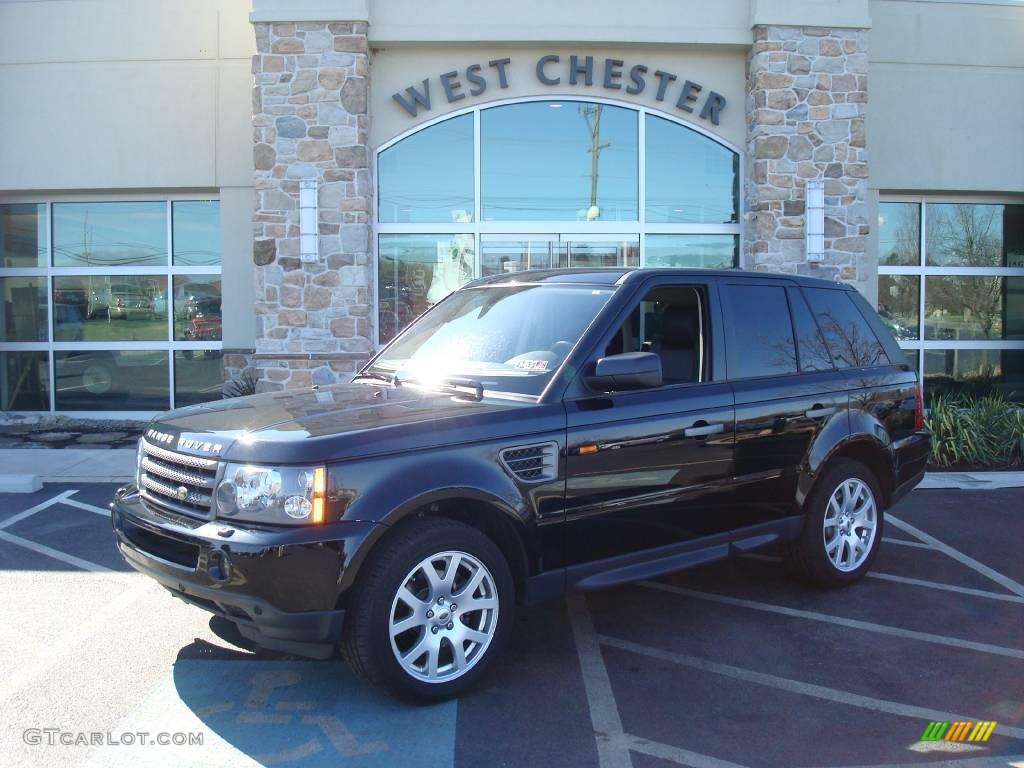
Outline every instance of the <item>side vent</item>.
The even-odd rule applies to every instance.
[[[507,471],[521,481],[532,483],[554,480],[558,474],[558,446],[554,441],[540,444],[503,449],[499,454],[501,462]]]

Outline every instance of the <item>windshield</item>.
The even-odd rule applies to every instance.
[[[442,387],[452,379],[470,379],[484,390],[539,396],[555,371],[612,294],[612,288],[566,285],[533,284],[492,286],[468,289],[454,293],[409,327],[373,365],[373,372],[395,375],[398,379],[431,387]]]

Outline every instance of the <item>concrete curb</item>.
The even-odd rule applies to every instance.
[[[1018,471],[1006,471],[1004,472],[928,472],[918,488],[923,489],[992,490],[1006,488],[1024,487],[1024,472]]]

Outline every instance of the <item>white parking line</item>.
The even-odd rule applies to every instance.
[[[924,720],[953,721],[975,719],[966,715],[944,712],[858,694],[711,661],[695,656],[667,651],[642,645],[628,641],[602,635],[597,638],[601,644],[690,668],[713,673],[743,681],[833,702],[890,714]],[[1019,740],[1024,740],[1024,729],[1000,724],[995,727],[994,732]]]
[[[970,650],[1024,660],[1024,650],[955,638],[841,617],[761,602],[683,588],[657,582],[644,581],[639,584],[644,587],[723,604],[763,611],[792,617],[817,621],[880,634],[911,639],[962,649]]]
[[[20,512],[0,522],[0,530],[9,527],[34,514],[56,504],[65,502],[71,495],[77,492],[77,490],[67,490],[56,496],[41,503]]]
[[[1017,596],[937,582],[901,576],[893,574],[876,572],[869,572],[865,575],[871,578],[939,590],[952,592],[966,595],[1020,604],[1024,604],[1024,597]]]
[[[632,768],[632,761],[624,737],[623,727],[595,631],[583,593],[576,592],[569,595],[567,602],[596,743],[600,768]]]
[[[905,532],[914,536],[924,543],[929,545],[941,551],[946,555],[992,580],[1019,596],[1024,597],[1024,586],[1019,583],[955,549],[916,527],[897,518],[890,514],[886,516],[886,521]]]
[[[60,503],[95,513],[108,518],[110,517],[110,510],[83,502],[70,498],[66,498]],[[72,491],[73,494],[78,491]]]
[[[907,577],[881,572],[869,571],[866,576],[871,578],[961,594],[989,599],[1020,604],[1024,604],[1024,597],[959,586],[945,583]],[[739,555],[743,559],[774,563],[782,563],[784,558],[752,552]]]
[[[933,550],[934,547],[924,543],[899,539],[895,539],[883,536],[881,540],[884,543],[909,547]]]
[[[113,570],[105,567],[46,546],[0,530],[0,541],[8,542],[61,561],[79,568],[94,572],[113,573]]]
[[[644,754],[694,768],[744,768],[740,764],[718,759],[673,746],[627,734],[624,738],[629,749]]]

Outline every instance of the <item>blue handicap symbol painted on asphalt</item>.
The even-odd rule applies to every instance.
[[[449,768],[453,765],[457,705],[454,701],[422,708],[392,700],[356,679],[345,664],[338,662],[264,661],[177,661],[173,676],[178,695],[208,728],[235,747],[264,765],[388,767],[407,761],[414,754],[417,768]]]

